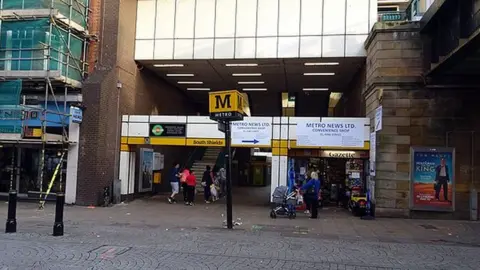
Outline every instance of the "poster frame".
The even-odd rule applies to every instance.
[[[455,164],[456,160],[455,153],[455,148],[449,147],[429,147],[415,146],[411,146],[410,149],[410,195],[409,206],[410,210],[419,211],[445,212],[455,212],[456,190],[456,183]],[[414,183],[415,185],[414,162],[415,162],[414,157],[416,152],[429,152],[434,153],[447,152],[451,152],[452,156],[452,175],[451,179],[452,197],[452,207],[449,209],[445,208],[441,208],[434,206],[421,206],[415,205],[414,200]]]

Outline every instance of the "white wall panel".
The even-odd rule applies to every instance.
[[[155,115],[151,115],[150,118],[150,123],[186,123],[187,116],[169,116]]]
[[[153,39],[155,32],[155,0],[141,0],[137,2],[137,10],[136,33],[136,39]]]
[[[155,31],[155,39],[164,38],[174,39],[175,19],[175,0],[157,0],[156,14]]]
[[[346,44],[345,52],[345,56],[350,57],[362,57],[366,56],[366,52],[364,48],[364,43],[368,35],[347,35],[345,44]]]
[[[323,27],[323,0],[301,0],[301,30],[300,35],[321,35]]]
[[[287,175],[288,165],[288,157],[286,156],[280,156],[279,159],[279,178],[279,186],[286,186],[287,184],[287,179],[288,173]]]
[[[377,19],[377,0],[138,0],[135,51],[135,60],[204,59],[289,58],[306,57],[351,57],[364,56],[360,49],[360,45]]]
[[[194,42],[194,59],[213,59],[214,53],[214,39],[196,39]]]
[[[214,38],[215,22],[215,10],[216,0],[202,0],[200,1],[196,1],[195,27],[195,38]]]
[[[279,175],[280,161],[280,157],[278,156],[272,156],[271,165],[271,195],[273,195],[273,193],[276,187],[279,186]],[[272,197],[270,198],[271,200],[269,201],[272,201]]]
[[[130,115],[129,118],[129,122],[149,122],[149,117],[151,116],[147,115]]]
[[[235,40],[232,38],[223,38],[221,39],[215,39],[215,46],[214,55],[215,59],[232,59],[234,58]]]
[[[213,124],[193,124],[189,123],[188,125],[187,123],[187,138],[206,138],[221,139],[225,138],[225,134],[222,132],[218,131],[218,125],[217,123]]]
[[[136,40],[135,43],[135,59],[138,60],[146,60],[153,59],[154,45],[154,41],[152,40]]]
[[[217,122],[213,120],[210,119],[209,116],[188,116],[186,120],[187,120],[188,123],[198,123],[213,124],[217,124]]]
[[[322,37],[320,36],[315,36],[311,37],[301,37],[300,40],[300,57],[321,57],[322,55]]]
[[[121,129],[121,136],[126,137],[124,136],[128,136],[128,131],[129,123],[125,122],[122,122]]]
[[[323,35],[332,35],[345,34],[345,22],[346,16],[345,12],[346,8],[346,0],[324,0],[323,31]]]
[[[323,46],[322,51],[323,49],[322,56],[325,57],[343,57],[345,53],[345,36],[343,35],[338,35],[336,36],[323,36]]]
[[[167,60],[169,59],[173,59],[174,44],[174,40],[172,39],[167,39],[165,40],[155,40],[154,49],[154,59],[163,59]]]
[[[128,177],[130,168],[129,166],[129,162],[130,152],[120,152],[120,159],[119,174],[119,178],[121,181],[121,193],[122,195],[126,195],[128,190]]]
[[[176,0],[176,7],[175,30],[175,38],[194,38],[194,28],[195,20],[194,22],[195,14],[195,6],[196,0]]]
[[[130,124],[129,122],[128,135],[130,137],[148,137],[149,135],[149,124],[147,123],[135,123],[131,122]]]
[[[174,59],[193,59],[193,39],[178,39],[174,41]]]
[[[368,34],[369,30],[369,4],[370,0],[347,0],[346,23],[346,34]]]
[[[215,37],[234,37],[235,33],[235,29],[236,15],[235,17],[236,9],[236,0],[217,0],[216,5],[216,10],[215,33]]]

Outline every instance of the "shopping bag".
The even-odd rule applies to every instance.
[[[218,197],[218,193],[216,188],[215,185],[211,184],[213,185],[210,185],[211,196],[212,195],[214,197]]]

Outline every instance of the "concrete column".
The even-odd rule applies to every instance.
[[[76,202],[77,186],[77,178],[78,164],[79,148],[80,126],[78,123],[73,123],[70,116],[69,131],[69,141],[73,143],[69,145],[67,159],[67,170],[66,174],[65,195],[65,204],[73,204]]]

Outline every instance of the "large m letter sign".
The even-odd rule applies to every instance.
[[[244,116],[249,114],[248,101],[244,99],[247,97],[236,90],[228,90],[230,91],[209,92],[209,105],[210,119],[218,121],[234,121],[243,119],[243,115]]]
[[[231,100],[231,94],[227,94],[222,97],[221,95],[216,95],[215,98],[215,109],[226,108],[232,109]]]

